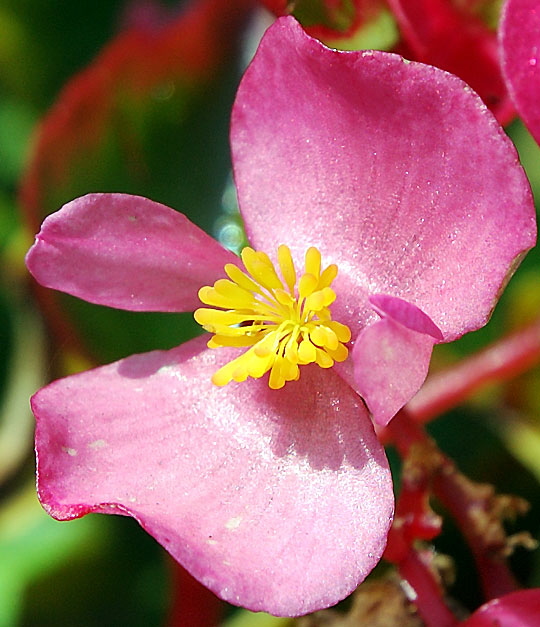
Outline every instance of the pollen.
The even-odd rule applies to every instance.
[[[229,278],[216,281],[213,287],[206,286],[199,289],[199,298],[208,308],[198,308],[195,313],[195,319],[206,330],[214,334],[208,343],[209,348],[228,347],[247,347],[245,352],[215,372],[211,380],[218,386],[223,386],[232,381],[245,381],[248,377],[261,378],[269,371],[268,385],[273,389],[282,388],[287,381],[299,380],[300,366],[315,363],[322,368],[329,368],[347,358],[348,350],[345,344],[352,338],[348,327],[332,319],[330,307],[337,297],[331,286],[339,270],[334,263],[321,270],[321,254],[316,247],[309,248],[305,255],[304,272],[299,278],[288,246],[280,245],[277,252],[279,272],[266,253],[247,247],[242,250],[241,257],[245,271],[234,264],[225,265],[225,272]]]

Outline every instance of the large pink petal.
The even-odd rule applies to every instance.
[[[231,349],[205,350],[203,340],[198,338],[174,350],[133,356],[120,362],[52,383],[34,396],[32,406],[37,417],[38,489],[45,510],[58,519],[72,519],[90,512],[121,513],[133,516],[191,573],[221,597],[235,604],[280,615],[297,615],[331,605],[349,594],[378,561],[384,547],[393,507],[392,485],[386,459],[359,398],[337,375],[314,366],[304,367],[299,382],[273,392],[262,379],[218,388],[210,384],[210,374],[231,356]]]
[[[370,298],[370,302],[382,318],[378,321],[365,327],[356,338],[352,354],[354,365],[354,386],[366,401],[376,423],[384,426],[416,393],[424,382],[428,371],[433,345],[442,339],[440,331],[426,315],[412,304],[384,295],[377,295]]]
[[[510,93],[520,115],[537,142],[540,143],[540,105],[539,101],[540,87],[540,3],[536,0],[508,0],[501,15],[500,34],[503,69]]]
[[[320,247],[325,261],[335,261],[341,269],[335,284],[340,293],[333,309],[336,318],[351,324],[355,330],[372,319],[365,300],[369,294],[383,293],[405,299],[425,312],[443,332],[447,341],[486,322],[503,285],[520,257],[535,241],[535,214],[529,186],[513,146],[480,99],[459,79],[433,67],[403,61],[399,56],[377,51],[342,52],[328,49],[306,35],[292,17],[283,17],[269,28],[240,86],[232,115],[232,151],[240,205],[252,244],[271,253],[281,242],[289,245],[298,260],[310,244]]]
[[[45,286],[63,291],[93,303],[135,311],[192,311],[201,304],[197,296],[198,289],[224,275],[223,267],[225,263],[235,261],[236,257],[181,214],[165,206],[142,197],[119,194],[91,194],[72,201],[57,212],[46,218],[26,259],[27,266],[38,282]]]
[[[485,604],[480,608],[469,618],[462,623],[462,627],[537,627],[540,622],[540,589],[520,590],[491,601]]]

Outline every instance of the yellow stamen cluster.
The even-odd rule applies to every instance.
[[[214,335],[207,344],[211,349],[224,346],[250,347],[247,351],[218,370],[211,379],[215,385],[224,386],[232,380],[243,381],[250,377],[259,378],[269,371],[269,388],[280,389],[287,381],[296,380],[300,377],[299,365],[316,363],[323,368],[329,368],[348,357],[348,349],[344,344],[351,338],[349,327],[331,319],[330,307],[337,295],[330,287],[338,272],[337,266],[333,263],[321,271],[321,254],[315,247],[309,248],[305,256],[305,271],[297,283],[297,276],[290,250],[286,245],[280,245],[277,255],[281,278],[268,255],[248,247],[243,249],[241,256],[246,272],[233,264],[227,264],[224,269],[229,278],[216,281],[213,287],[206,286],[200,289],[199,298],[204,304],[220,309],[200,308],[195,313],[195,320]]]

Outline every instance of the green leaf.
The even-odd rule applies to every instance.
[[[110,44],[87,70],[78,75],[67,85],[56,104],[45,119],[22,187],[21,196],[31,228],[35,233],[44,217],[75,197],[91,192],[115,191],[143,195],[179,210],[204,229],[211,233],[221,211],[221,200],[230,172],[228,137],[229,117],[239,73],[236,55],[248,4],[241,1],[203,0],[158,32],[126,31]],[[189,316],[149,314],[145,316],[101,308],[49,293],[48,314],[53,328],[72,329],[60,339],[73,347],[79,339],[99,362],[117,359],[129,353],[171,347],[199,332]]]

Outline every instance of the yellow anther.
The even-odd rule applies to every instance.
[[[222,326],[228,327],[227,326],[239,324],[245,321],[247,315],[233,311],[224,311],[204,308],[200,308],[194,313],[195,320],[202,326],[208,329],[213,329]]]
[[[306,364],[315,361],[316,357],[316,349],[314,345],[309,340],[305,339],[299,344],[298,351],[299,363]]]
[[[310,333],[310,339],[312,343],[316,345],[321,347],[326,345],[327,337],[325,331],[325,327],[321,326],[315,326]]]
[[[305,308],[316,312],[321,311],[324,307],[324,294],[320,291],[316,291],[308,296],[305,303]],[[304,276],[309,276],[308,274]]]
[[[289,289],[290,294],[294,296],[294,289],[296,282],[296,273],[290,249],[284,245],[280,245],[278,248],[278,261],[282,275]]]
[[[339,341],[345,343],[349,342],[351,338],[351,333],[349,327],[337,321],[331,321],[327,322],[327,326],[334,331]]]
[[[254,299],[252,293],[232,282],[225,279],[221,279],[215,283],[214,287],[205,286],[199,290],[199,297],[201,301],[212,306],[225,308],[236,307],[243,302],[245,307],[252,305]]]
[[[348,355],[348,350],[346,346],[338,342],[337,348],[333,349],[327,348],[328,354],[337,362],[341,362],[346,360]]]
[[[329,287],[324,287],[321,291],[323,295],[323,302],[325,307],[327,307],[333,303],[335,301],[336,297],[336,293]]]
[[[290,250],[286,245],[280,245],[277,252],[279,274],[267,254],[247,247],[240,253],[246,272],[233,264],[227,264],[224,269],[229,279],[218,279],[213,287],[205,286],[199,290],[199,300],[213,308],[200,308],[195,313],[195,320],[214,335],[207,344],[211,349],[222,346],[249,347],[245,352],[219,369],[212,377],[213,384],[222,386],[232,381],[242,382],[249,377],[260,378],[269,371],[269,388],[279,389],[289,381],[297,380],[300,375],[299,365],[316,363],[323,368],[330,368],[336,362],[344,361],[349,354],[345,344],[351,337],[349,327],[333,320],[329,308],[336,298],[334,290],[330,287],[337,274],[337,267],[333,263],[321,271],[321,253],[313,246],[306,251],[304,272],[297,282],[297,274]]]
[[[259,254],[249,247],[245,247],[241,253],[241,257],[247,270],[256,281],[264,288],[271,290],[279,288],[283,289],[283,285],[279,279],[271,262],[267,256],[263,253]]]
[[[227,274],[231,280],[241,287],[247,290],[255,293],[262,294],[261,288],[256,282],[251,279],[241,270],[233,264],[230,263],[225,265],[224,269]]]
[[[284,290],[277,289],[273,291],[277,301],[285,307],[289,307],[294,306],[295,300],[293,296]]]
[[[334,361],[332,357],[325,351],[319,348],[316,348],[316,363],[322,368],[329,368],[334,365]]]
[[[272,353],[275,353],[275,345],[279,342],[279,337],[276,331],[273,331],[269,333],[254,346],[254,352],[257,357],[265,357]]]
[[[318,280],[320,275],[321,263],[321,255],[318,249],[314,247],[310,247],[307,251],[305,257],[305,271],[306,273],[314,275]]]
[[[315,275],[308,273],[304,273],[300,279],[298,287],[299,294],[300,298],[305,298],[311,295],[315,290],[318,284],[318,279]]]
[[[298,344],[297,340],[298,334],[292,334],[287,343],[285,347],[285,356],[290,362],[295,363],[299,363]]]
[[[319,281],[319,290],[330,286],[333,281],[336,277],[338,272],[338,268],[335,264],[331,264],[321,273]]]

